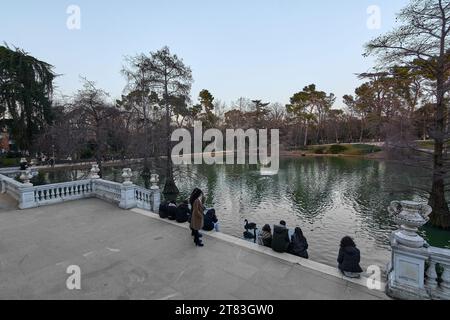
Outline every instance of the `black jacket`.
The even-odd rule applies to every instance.
[[[339,268],[342,272],[362,273],[363,271],[359,264],[360,262],[360,250],[355,247],[346,247],[340,249],[338,258]]]
[[[272,249],[277,252],[282,253],[287,252],[290,243],[289,236],[289,231],[286,227],[277,225],[274,228],[272,242]]]
[[[167,209],[168,211],[167,203],[162,203],[161,205],[160,203],[159,212],[159,216],[163,219],[167,219],[168,217],[168,213]]]
[[[176,221],[179,223],[183,223],[188,222],[189,218],[189,217],[191,214],[191,212],[188,205],[184,204],[180,204],[177,209],[176,217]]]
[[[204,219],[204,223],[203,230],[207,231],[211,231],[214,230],[214,226],[218,221],[216,214],[214,209],[210,209],[205,215]]]
[[[303,258],[308,259],[309,257],[308,252],[307,250],[309,246],[306,238],[303,237],[302,239],[298,237],[298,236],[294,234],[291,238],[291,243],[289,247],[289,253]]]
[[[177,208],[175,205],[168,205],[167,209],[168,219],[171,220],[176,220]]]

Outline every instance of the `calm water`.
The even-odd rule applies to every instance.
[[[312,260],[332,265],[336,265],[336,258],[340,239],[346,235],[353,236],[362,253],[362,265],[366,267],[375,263],[384,268],[390,258],[389,237],[392,231],[396,229],[387,212],[387,207],[392,200],[423,200],[424,194],[418,189],[427,187],[427,173],[413,168],[387,162],[349,158],[303,158],[282,160],[279,175],[270,177],[261,177],[257,166],[230,166],[226,165],[208,166],[189,166],[177,168],[176,179],[181,192],[180,199],[187,198],[194,187],[201,187],[207,195],[207,206],[215,207],[221,223],[221,231],[235,236],[242,237],[244,218],[256,223],[261,227],[265,224],[275,224],[284,219],[290,228],[300,226],[308,239],[310,246],[309,253]],[[420,232],[432,245],[450,248],[450,232],[442,231],[426,226]],[[54,182],[80,178],[86,173],[79,171],[70,172],[61,171],[47,173],[47,180]],[[121,168],[107,168],[104,175],[106,179],[121,181]],[[139,167],[134,169],[135,183],[143,185]]]

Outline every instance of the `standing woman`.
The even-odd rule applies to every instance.
[[[201,236],[199,231],[203,228],[204,224],[204,205],[203,207],[204,197],[203,193],[200,189],[196,188],[192,193],[190,198],[190,202],[192,210],[191,224],[190,225],[192,232],[193,237],[194,235],[194,242],[196,246],[202,247],[204,246],[200,238]]]

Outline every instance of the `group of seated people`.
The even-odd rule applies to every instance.
[[[161,204],[159,208],[159,216],[164,219],[167,219],[181,223],[191,222],[191,211],[188,200],[184,200],[182,203],[177,206],[176,202],[172,200]],[[216,215],[215,209],[206,209],[204,217],[204,222],[202,230],[206,231],[210,231],[214,230],[219,231],[219,223],[218,219]]]
[[[263,227],[257,238],[258,244],[264,246],[272,248],[275,252],[284,253],[288,253],[305,259],[309,259],[308,250],[309,247],[308,242],[300,227],[295,228],[293,235],[289,236],[289,230],[285,221],[280,221],[279,225],[275,225],[272,232],[271,226],[267,224]],[[337,261],[339,270],[346,276],[352,278],[358,278],[363,271],[360,265],[360,252],[352,238],[346,236],[341,241],[340,248]],[[161,218],[175,221],[179,223],[191,222],[191,211],[188,200],[184,200],[178,207],[175,201],[169,201],[161,204],[159,210],[159,214]],[[205,209],[204,221],[202,230],[206,231],[219,230],[218,218],[214,209]]]
[[[271,248],[275,251],[281,253],[288,253],[307,259],[309,258],[308,251],[308,244],[307,240],[303,234],[301,228],[297,227],[295,230],[293,235],[289,238],[289,230],[286,225],[286,221],[280,221],[280,225],[275,225],[272,233],[270,225],[266,224],[262,229],[258,236],[258,244]]]
[[[272,248],[275,252],[284,253],[288,253],[305,259],[309,259],[308,250],[308,242],[300,227],[295,228],[293,235],[289,238],[289,230],[286,225],[286,221],[281,221],[279,225],[275,225],[272,233],[270,225],[266,224],[262,229],[258,236],[258,244],[264,246]],[[360,252],[356,245],[351,237],[346,236],[341,241],[340,248],[337,261],[339,270],[347,277],[354,278],[359,278],[363,271],[360,265]]]

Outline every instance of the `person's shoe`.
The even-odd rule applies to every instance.
[[[200,247],[204,247],[204,244],[201,242],[199,242],[195,244],[197,245],[195,246]]]

